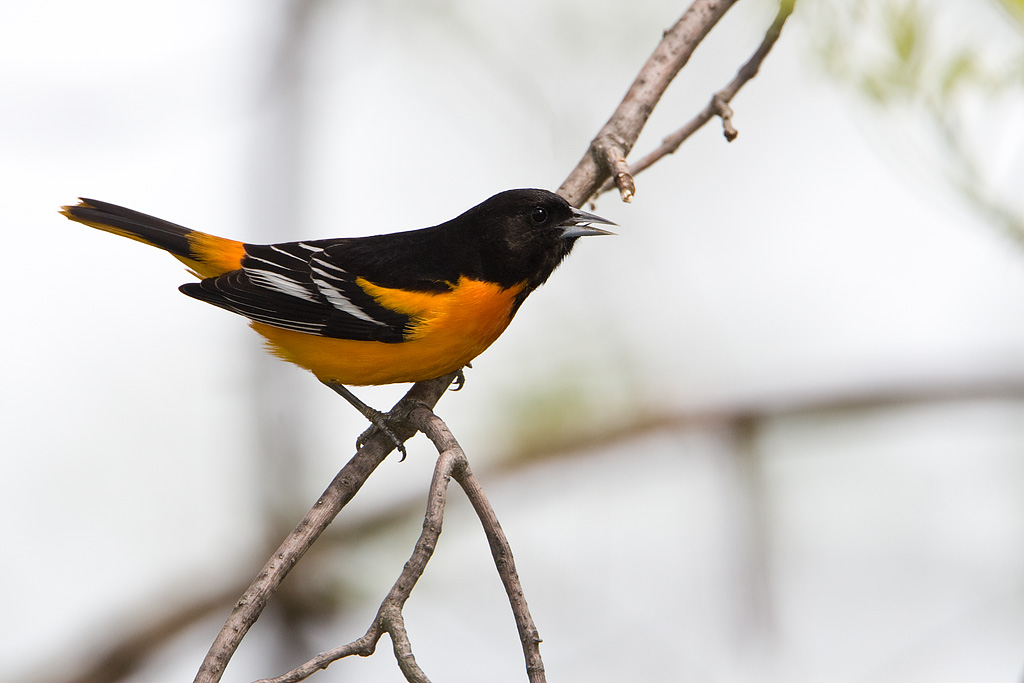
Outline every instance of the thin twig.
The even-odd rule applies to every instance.
[[[454,477],[466,493],[484,528],[499,575],[506,590],[522,644],[528,677],[531,683],[545,683],[545,671],[539,650],[540,638],[524,597],[509,544],[501,528],[496,515],[480,485],[470,468],[465,453],[444,422],[425,406],[417,406],[409,415],[410,422],[431,439],[439,453],[429,491],[423,529],[409,560],[387,596],[382,602],[370,627],[361,638],[343,646],[324,652],[277,678],[260,680],[256,683],[297,683],[344,657],[355,655],[367,656],[373,653],[377,643],[384,633],[391,635],[397,661],[407,680],[413,683],[428,683],[427,677],[416,663],[402,615],[402,609],[432,556],[441,532],[449,479]]]
[[[782,28],[793,11],[796,0],[781,0],[779,9],[772,23],[758,48],[740,68],[732,80],[723,88],[714,94],[704,108],[682,127],[664,138],[660,145],[638,161],[629,166],[628,173],[634,176],[645,170],[664,157],[675,152],[685,140],[716,116],[722,120],[724,137],[730,142],[736,138],[738,133],[733,124],[732,119],[733,111],[728,105],[744,85],[756,76],[763,62],[781,35]],[[617,186],[612,180],[606,180],[595,194],[599,195]]]
[[[277,678],[260,680],[256,683],[297,683],[342,658],[353,655],[368,656],[374,652],[377,642],[386,633],[390,634],[399,666],[408,681],[428,683],[428,679],[416,663],[402,616],[402,609],[432,556],[441,532],[448,485],[452,472],[465,457],[464,453],[460,449],[442,451],[436,463],[429,491],[422,532],[406,565],[380,606],[371,626],[361,638],[346,645],[324,652]]]
[[[339,512],[352,498],[369,476],[394,448],[393,440],[380,433],[375,433],[341,470],[312,508],[277,549],[239,600],[208,652],[195,678],[195,683],[216,683],[222,676],[225,668],[245,635],[261,614],[269,599],[291,569]],[[441,378],[415,384],[393,409],[394,414],[406,414],[416,405],[434,406],[455,377],[454,372]],[[406,440],[413,435],[414,429],[400,424],[395,430],[400,439]]]
[[[417,409],[410,416],[416,425],[438,448],[454,451],[461,454],[452,471],[452,475],[463,489],[476,512],[487,537],[495,565],[508,597],[521,642],[529,683],[542,683],[546,682],[545,671],[539,648],[541,639],[528,607],[514,561],[511,547],[501,527],[497,517],[480,484],[471,470],[464,453],[445,423],[429,410]]]
[[[695,0],[678,21],[664,33],[663,38],[637,76],[616,110],[595,137],[581,160],[557,192],[575,206],[582,206],[596,191],[606,178],[614,177],[624,200],[629,201],[633,193],[631,175],[625,172],[618,160],[627,158],[647,120],[670,83],[687,62],[695,49],[737,0]]]

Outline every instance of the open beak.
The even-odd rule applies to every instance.
[[[614,222],[608,220],[594,214],[573,208],[571,219],[561,223],[563,230],[561,237],[564,239],[593,235],[612,235],[616,233],[595,226],[594,224],[617,226]]]

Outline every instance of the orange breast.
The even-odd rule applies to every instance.
[[[462,277],[451,291],[442,293],[409,292],[379,287],[361,279],[358,283],[382,305],[409,315],[414,321],[406,342],[397,343],[370,342],[321,337],[253,322],[252,327],[267,339],[269,347],[276,355],[311,371],[318,379],[350,385],[372,385],[427,380],[449,373],[464,366],[481,353],[502,334],[509,324],[515,297],[525,288],[525,283],[506,289],[490,283]]]

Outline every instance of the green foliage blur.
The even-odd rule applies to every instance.
[[[1024,243],[1024,193],[1020,192],[1024,164],[1024,0],[869,0],[853,3],[836,0],[810,0],[802,8],[812,31],[815,52],[826,72],[875,110],[880,126],[874,132],[878,146],[926,181],[938,171],[939,179],[987,221]],[[889,128],[888,138],[878,129]]]

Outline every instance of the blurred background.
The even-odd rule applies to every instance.
[[[585,240],[439,408],[469,455],[513,545],[552,681],[1020,681],[1024,672],[1024,11],[1019,0],[802,0],[760,73],[733,101],[738,140],[726,144],[716,120],[639,179],[634,204],[603,195],[593,210],[621,224],[618,237]],[[5,194],[0,483],[1,586],[0,679],[19,683],[189,680],[241,590],[350,455],[363,423],[356,413],[307,374],[267,356],[242,319],[182,296],[175,288],[190,278],[176,261],[153,249],[67,222],[55,210],[81,195],[118,203],[192,227],[249,242],[373,234],[437,224],[506,187],[558,187],[685,3],[479,0],[75,2],[51,0],[0,7],[0,178]],[[290,577],[234,657],[225,681],[270,677],[363,634],[417,538],[435,452],[418,436],[405,463],[390,457]],[[453,487],[440,546],[405,611],[417,661],[435,681],[524,681],[519,641],[481,530],[459,491]],[[639,156],[692,117],[755,50],[778,7],[767,0],[743,0],[715,28],[655,111],[635,151]],[[313,680],[400,681],[386,638],[374,658],[341,661]],[[407,387],[357,391],[371,405],[388,408]]]

